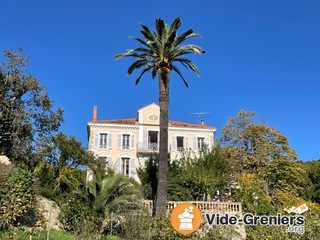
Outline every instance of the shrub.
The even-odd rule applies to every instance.
[[[25,170],[18,168],[13,168],[9,173],[7,178],[4,179],[2,188],[0,190],[0,228],[7,229],[13,226],[20,226],[25,221],[28,210],[32,207],[32,205],[34,198],[34,194],[32,184],[32,177],[30,173]]]

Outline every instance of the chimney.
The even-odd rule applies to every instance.
[[[94,106],[93,112],[93,116],[92,121],[95,122],[97,121],[97,106]]]
[[[204,124],[204,120],[201,120],[201,126],[202,126],[206,125]]]

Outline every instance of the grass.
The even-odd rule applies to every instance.
[[[0,239],[5,240],[32,240],[43,240],[47,239],[47,231],[43,231],[38,233],[35,233],[30,239],[30,233],[26,231],[18,230],[14,231],[7,232],[3,231],[0,231]],[[58,230],[51,230],[50,232],[49,239],[52,240],[62,240],[60,239],[67,240],[77,240],[77,237],[73,235],[70,233]]]
[[[101,237],[95,236],[76,236],[71,234],[71,233],[59,230],[55,230],[51,229],[50,232],[49,236],[49,240],[122,240],[116,236],[105,236]],[[47,231],[44,231],[33,234],[30,239],[30,235],[29,232],[20,230],[11,231],[9,232],[0,230],[0,239],[3,240],[46,240],[47,238]]]

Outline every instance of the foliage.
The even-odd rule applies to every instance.
[[[77,234],[93,234],[97,235],[102,234],[108,234],[111,230],[110,226],[117,224],[115,219],[122,215],[123,212],[129,211],[134,211],[140,207],[140,203],[139,192],[137,184],[123,175],[111,175],[111,174],[102,179],[95,178],[91,181],[87,183],[87,188],[85,192],[74,192],[67,197],[67,201],[64,202],[61,207],[61,212],[59,217],[64,226],[65,230],[71,231]]]
[[[290,226],[263,226],[259,224],[256,226],[246,226],[247,239],[268,239],[273,240],[271,239],[298,240],[315,240],[319,239],[320,233],[320,206],[317,204],[309,202],[305,202],[310,209],[306,212],[302,214],[305,220],[304,227],[304,233],[300,234],[297,232],[290,233],[285,230]],[[303,229],[299,229],[300,232]]]
[[[23,230],[18,230],[2,232],[0,230],[0,238],[3,240],[20,240],[31,239],[30,235],[31,235],[33,240],[41,240],[46,239],[47,235],[47,231],[39,231],[35,233],[31,233],[29,230],[31,229],[27,229]],[[50,240],[62,240],[60,239],[67,240],[77,240],[76,236],[73,235],[67,232],[52,229],[50,232]]]
[[[173,201],[207,200],[216,197],[222,200],[225,192],[231,180],[232,173],[226,155],[218,145],[217,147],[203,151],[199,157],[195,157],[188,153],[182,153],[182,158],[178,161],[169,161],[168,166],[169,166],[168,177],[168,200]],[[145,168],[141,168],[137,170],[141,183],[143,187],[144,197],[148,199],[153,199],[156,194],[156,187],[157,177],[156,173],[158,165],[157,159],[148,162]],[[214,196],[217,191],[219,191],[219,196]]]
[[[53,104],[45,90],[45,87],[40,84],[37,79],[30,74],[29,67],[29,58],[22,55],[22,48],[17,51],[11,50],[5,50],[3,53],[6,59],[0,66],[0,153],[8,156],[13,163],[18,164],[24,168],[31,170],[35,167],[41,156],[38,156],[39,150],[44,144],[49,142],[50,137],[59,127],[63,120],[62,115],[63,109],[52,110]]]
[[[243,173],[238,179],[239,185],[239,189],[236,190],[233,197],[235,201],[242,203],[243,211],[247,213],[260,214],[262,215],[267,214],[274,213],[276,212],[271,204],[271,197],[265,194],[264,190],[263,192],[265,182],[263,180],[258,178],[255,174]]]
[[[20,225],[23,221],[28,211],[32,206],[34,195],[32,183],[32,177],[30,173],[25,170],[18,168],[13,168],[9,173],[7,178],[2,181],[4,181],[2,186],[0,189],[0,228],[7,229],[11,227]]]
[[[0,188],[2,187],[3,183],[3,179],[7,178],[7,176],[9,173],[12,167],[11,165],[8,165],[0,163]]]
[[[197,234],[199,233],[195,233],[188,235],[183,235],[177,232],[172,228],[169,216],[168,218],[161,215],[152,217],[147,213],[139,211],[139,212],[132,213],[132,212],[125,215],[125,220],[122,227],[115,233],[124,239],[129,239],[138,240],[142,239],[159,240],[171,240],[194,239],[198,239],[202,238]]]
[[[71,192],[75,191],[80,192],[85,188],[85,182],[86,176],[85,171],[77,168],[86,165],[94,166],[92,165],[95,160],[93,155],[85,150],[85,149],[75,137],[70,137],[60,132],[57,135],[52,137],[51,144],[47,144],[47,145],[42,152],[44,156],[48,156],[46,160],[41,161],[35,169],[35,171],[37,178],[37,189],[40,194],[51,199],[57,200],[63,198]]]
[[[66,201],[61,204],[61,211],[59,215],[59,219],[63,226],[63,230],[69,231],[75,234],[80,234],[88,232],[94,233],[93,228],[99,228],[100,225],[98,219],[102,223],[102,219],[90,217],[91,211],[89,204],[89,199],[82,195],[70,194],[66,199]]]
[[[184,55],[197,53],[200,54],[204,53],[201,47],[194,45],[180,45],[191,37],[199,37],[200,35],[195,33],[190,29],[178,36],[177,32],[182,23],[181,18],[175,18],[170,26],[158,17],[156,20],[156,30],[150,30],[147,26],[140,24],[142,28],[141,33],[145,39],[135,38],[131,38],[143,45],[139,47],[129,50],[124,53],[116,55],[114,59],[120,59],[126,57],[131,57],[136,60],[128,67],[127,75],[131,75],[136,70],[142,68],[141,74],[136,80],[136,84],[138,84],[142,76],[147,72],[151,71],[152,78],[158,75],[160,113],[160,136],[159,159],[157,193],[155,206],[156,214],[164,214],[166,209],[167,193],[168,156],[168,121],[169,103],[170,75],[172,70],[179,75],[188,88],[188,85],[180,71],[174,63],[176,62],[180,63],[185,67],[190,69],[198,75],[200,74],[197,68],[191,60],[184,57]]]
[[[191,191],[183,185],[183,183],[181,180],[181,167],[179,163],[175,161],[168,161],[168,201],[179,201],[183,200],[192,199]],[[146,162],[145,168],[138,168],[137,171],[142,187],[143,195],[145,199],[155,200],[156,195],[157,191],[157,185],[158,177],[157,175],[159,158],[158,160],[157,155],[155,159],[152,158]]]
[[[158,175],[158,163],[159,159],[157,155],[151,155],[149,159],[145,163],[145,167],[143,168],[137,168],[137,173],[141,182],[143,195],[145,199],[150,199],[154,200],[156,196],[157,187]],[[169,173],[170,171],[170,161],[169,164]]]
[[[202,151],[201,156],[193,158],[190,156],[185,154],[180,161],[181,167],[179,176],[184,183],[185,188],[188,188],[192,194],[194,200],[205,200],[212,199],[217,191],[219,192],[218,196],[220,199],[218,200],[226,200],[223,197],[228,185],[231,180],[231,176],[232,172],[226,155],[219,146],[214,147],[214,148]]]
[[[254,116],[254,112],[248,112],[241,110],[235,118],[229,118],[227,125],[222,130],[222,137],[218,140],[224,148],[232,148],[229,150],[233,166],[241,171],[245,171],[258,174],[262,177],[264,177],[266,173],[266,168],[270,162],[280,158],[289,161],[296,161],[297,157],[295,152],[289,145],[288,139],[278,131],[262,123],[255,123]]]
[[[182,177],[182,168],[180,162],[177,161],[173,161],[169,163],[168,182],[168,200],[171,201],[185,201],[193,199],[193,194],[192,189],[186,186],[185,179],[184,181]]]
[[[141,32],[144,38],[145,39],[137,38],[130,38],[137,41],[144,46],[128,50],[124,53],[116,55],[114,59],[120,59],[126,57],[132,57],[136,59],[127,70],[127,75],[131,75],[136,70],[143,67],[140,75],[136,80],[136,84],[138,84],[142,76],[148,71],[152,71],[152,77],[154,78],[161,67],[166,66],[170,71],[173,70],[179,75],[187,86],[188,85],[178,68],[172,63],[176,62],[180,63],[185,67],[190,69],[198,75],[200,74],[196,66],[189,59],[181,57],[184,55],[191,54],[200,54],[205,53],[200,46],[192,45],[180,45],[186,40],[193,37],[200,37],[199,34],[194,33],[193,29],[190,29],[178,36],[177,32],[182,23],[179,17],[174,19],[170,26],[165,23],[162,19],[158,18],[156,20],[156,31],[150,30],[147,26],[140,24],[142,28]]]
[[[237,231],[234,226],[222,226],[214,225],[210,227],[203,238],[203,239],[210,240],[225,240],[234,239],[238,239],[240,234]]]
[[[307,177],[306,172],[301,163],[299,162],[288,161],[287,159],[279,158],[270,163],[267,169],[268,190],[268,193],[272,195],[275,190],[276,189],[280,190],[286,193],[297,194],[295,196],[302,195],[303,191],[308,185]]]
[[[303,165],[305,167],[310,185],[306,191],[306,194],[309,199],[319,204],[320,204],[320,160],[316,161],[305,162]]]

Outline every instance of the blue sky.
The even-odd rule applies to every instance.
[[[98,105],[98,119],[111,119],[135,117],[137,109],[153,102],[158,102],[157,81],[146,75],[136,87],[134,83],[137,73],[130,77],[126,77],[126,71],[132,60],[128,59],[117,61],[113,59],[114,55],[138,46],[137,42],[129,40],[129,36],[140,37],[138,21],[153,28],[157,17],[163,18],[168,24],[178,15],[183,22],[180,33],[192,27],[203,38],[195,38],[188,42],[202,46],[208,54],[190,56],[201,72],[200,79],[192,72],[181,67],[184,75],[190,86],[187,90],[177,75],[172,73],[170,107],[170,119],[180,121],[196,123],[196,115],[190,114],[196,112],[210,112],[204,116],[206,124],[218,128],[216,136],[221,136],[221,128],[225,126],[229,117],[234,117],[242,109],[255,112],[258,119],[265,119],[266,123],[285,135],[301,160],[320,159],[320,34],[320,1],[272,0],[265,1],[247,0],[206,0],[196,1],[112,0],[105,1],[73,0],[66,1],[56,0],[2,0],[0,11],[1,34],[0,43],[1,50],[24,47],[24,54],[29,55],[32,60],[30,67],[33,75],[37,77],[42,84],[47,86],[51,99],[55,101],[55,106],[64,108],[66,121],[61,128],[63,132],[77,137],[83,144],[87,145],[86,124],[92,117],[93,106]]]

